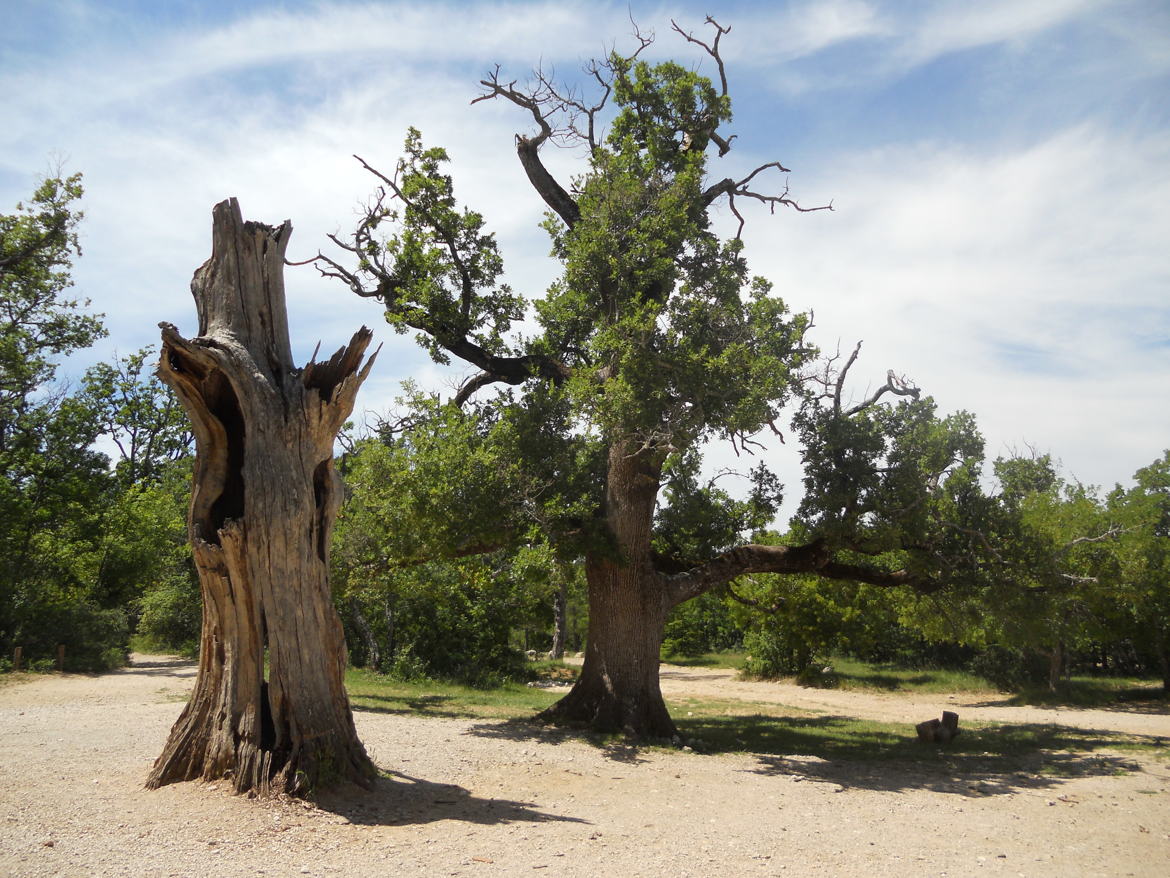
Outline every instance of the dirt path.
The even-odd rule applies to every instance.
[[[491,875],[625,876],[854,875],[1164,876],[1170,859],[1170,765],[1144,757],[1100,752],[1065,762],[1073,777],[955,765],[950,759],[920,765],[836,763],[800,756],[706,756],[683,752],[596,747],[577,739],[499,722],[432,719],[362,711],[356,717],[359,732],[377,763],[391,774],[373,792],[351,791],[326,797],[317,806],[236,798],[217,785],[182,784],[147,793],[141,785],[191,684],[193,667],[146,656],[134,667],[102,677],[54,676],[0,687],[0,876]],[[892,698],[772,687],[723,679],[715,672],[666,669],[663,686],[668,692],[768,700],[840,714],[917,718],[926,705]],[[1072,719],[1095,727],[1140,731],[1125,724],[1138,720],[1170,732],[1168,718],[1079,710]],[[962,706],[965,713],[1016,709]]]

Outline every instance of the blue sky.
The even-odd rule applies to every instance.
[[[933,394],[943,409],[975,412],[991,457],[1031,447],[1058,457],[1072,477],[1109,487],[1158,457],[1170,441],[1170,6],[1161,0],[993,0],[958,2],[719,2],[738,141],[715,173],[730,176],[775,158],[791,168],[790,189],[806,204],[834,201],[834,213],[749,215],[748,260],[794,308],[816,314],[815,340],[828,351],[864,340],[857,392],[892,368]],[[238,196],[246,217],[272,223],[293,220],[292,260],[313,255],[329,232],[347,229],[371,184],[350,154],[391,169],[409,124],[449,151],[459,199],[484,213],[499,238],[512,285],[535,297],[556,273],[538,224],[543,206],[527,186],[512,149],[513,135],[528,130],[523,115],[499,103],[469,105],[481,75],[495,65],[521,81],[538,62],[569,77],[610,45],[629,46],[630,16],[657,36],[653,57],[701,61],[670,29],[671,18],[697,31],[710,7],[692,3],[119,2],[112,0],[0,0],[5,23],[0,30],[0,209],[9,210],[57,163],[86,175],[84,254],[75,272],[77,290],[105,315],[111,338],[67,364],[67,373],[156,341],[160,319],[194,332],[189,276],[210,252],[210,207],[225,196]],[[291,330],[298,357],[338,347],[364,322],[385,346],[358,409],[383,411],[407,376],[440,390],[455,385],[463,373],[440,369],[384,324],[379,309],[301,268],[288,270]],[[800,484],[793,448],[777,448],[775,460],[787,484]],[[561,152],[548,160],[567,177],[580,157]]]

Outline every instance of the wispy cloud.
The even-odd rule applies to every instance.
[[[978,47],[1006,43],[1021,43],[1038,34],[1081,17],[1104,5],[1104,0],[987,0],[976,3],[958,1],[931,5],[925,15],[905,18],[896,53],[906,65],[915,66],[946,54]]]
[[[763,67],[805,56],[861,38],[883,37],[892,34],[892,25],[873,4],[856,0],[810,0],[755,13],[747,20],[733,24],[733,34],[726,42],[728,60]]]

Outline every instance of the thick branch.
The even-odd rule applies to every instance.
[[[487,366],[477,363],[485,370],[469,379],[461,386],[454,399],[455,403],[460,406],[480,389],[493,383],[520,384],[532,377],[539,376],[558,384],[568,378],[573,371],[563,363],[541,355],[531,354],[518,357],[499,357],[485,354]],[[462,357],[470,362],[474,362],[468,357]]]
[[[516,138],[517,154],[531,184],[548,206],[571,228],[580,220],[580,211],[577,204],[568,193],[545,168],[539,157],[539,144],[519,134]]]
[[[939,588],[938,584],[921,578],[905,570],[890,571],[875,567],[832,561],[832,552],[822,539],[800,546],[745,545],[727,551],[715,558],[680,574],[664,576],[669,602],[673,605],[697,596],[748,573],[811,574],[831,579],[854,581],[882,587],[908,586],[922,592],[929,592]]]

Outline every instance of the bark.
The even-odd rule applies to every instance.
[[[622,732],[647,738],[673,738],[678,734],[664,703],[659,686],[659,656],[665,621],[670,608],[660,575],[652,568],[650,545],[654,506],[660,482],[661,463],[645,451],[634,452],[622,443],[614,443],[609,454],[606,495],[606,518],[615,543],[611,554],[588,554],[585,562],[589,596],[590,615],[584,664],[579,678],[568,694],[541,715],[546,721],[586,725],[600,732]]]
[[[1056,692],[1060,681],[1064,665],[1064,645],[1062,641],[1058,641],[1048,653],[1049,662],[1048,679],[1048,687],[1050,692]]]
[[[282,276],[290,223],[275,228],[242,220],[237,202],[231,198],[213,209],[213,254],[191,281],[199,318],[199,337],[187,341],[169,324],[161,324],[163,342],[158,373],[176,392],[192,422],[197,446],[188,526],[204,603],[199,669],[195,687],[147,781],[148,788],[195,778],[230,780],[237,792],[301,794],[338,779],[369,783],[376,771],[357,737],[343,681],[347,655],[341,624],[331,600],[328,579],[330,533],[341,493],[333,465],[333,442],[374,359],[360,366],[371,335],[364,327],[328,361],[297,369],[292,363]]]
[[[565,571],[561,569],[561,579],[554,597],[554,630],[550,654],[550,658],[558,660],[563,659],[567,632],[567,584],[565,578]]]

